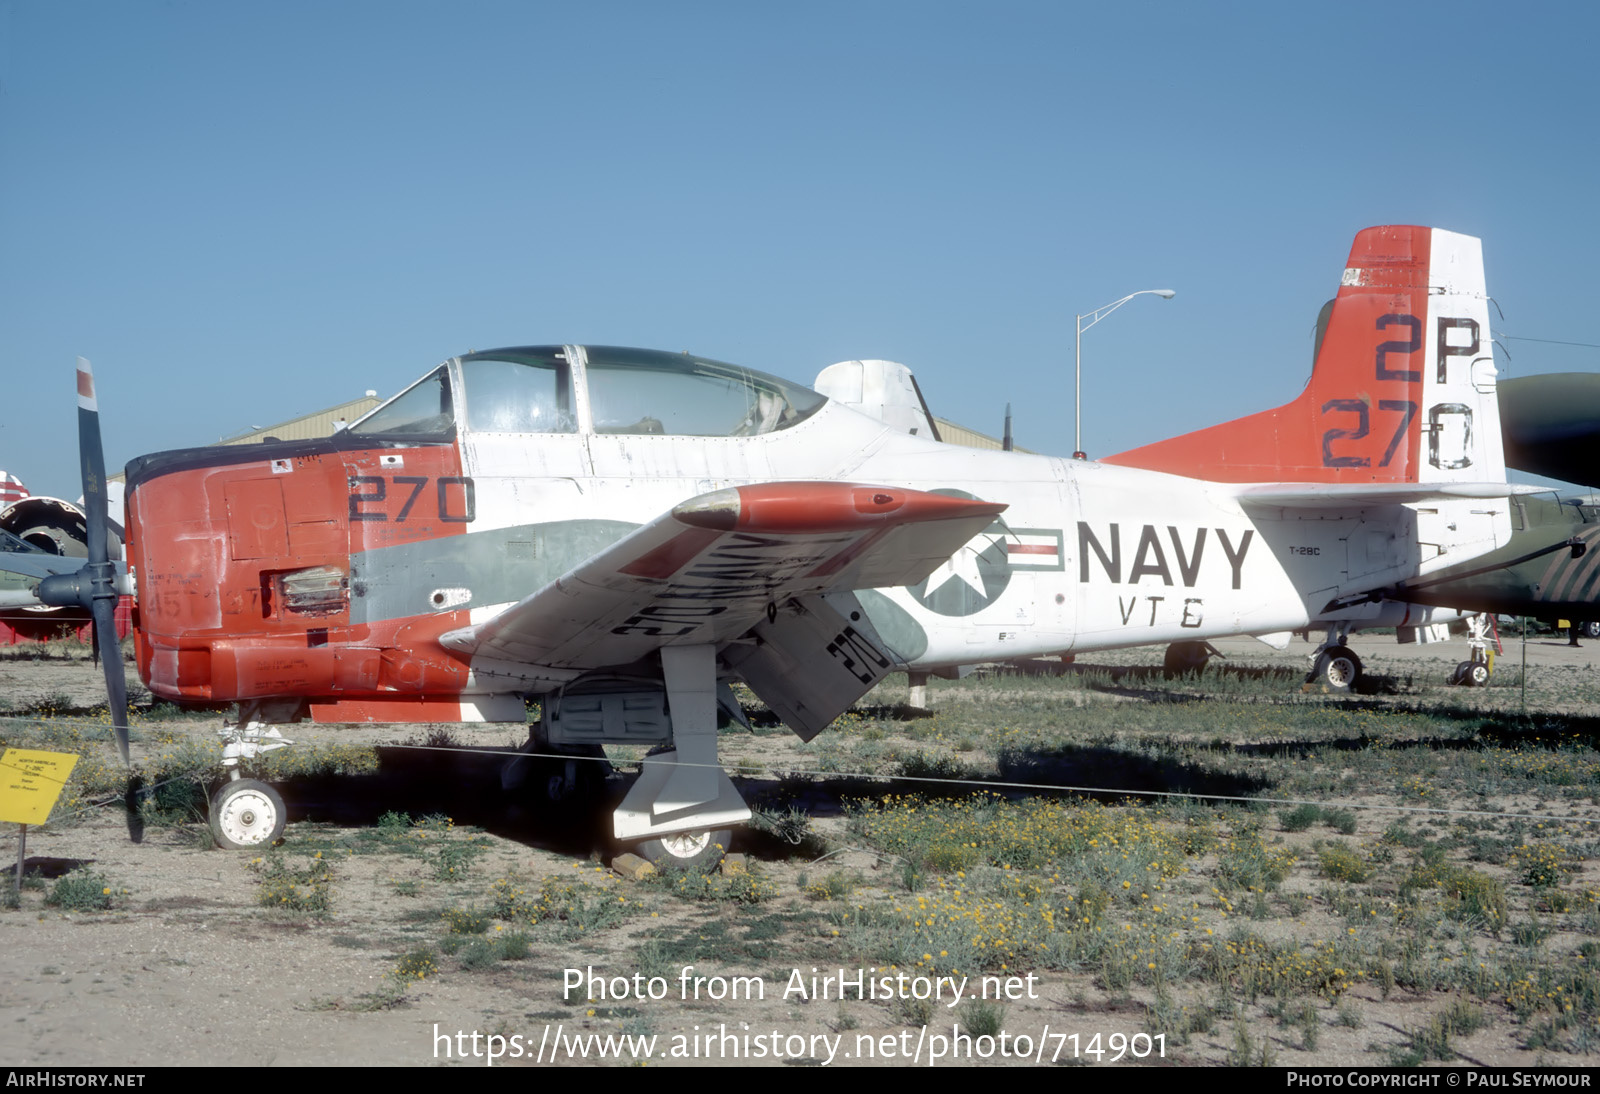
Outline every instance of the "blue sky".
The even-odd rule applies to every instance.
[[[39,491],[76,497],[71,368],[79,353],[96,364],[110,464],[147,451],[207,442],[376,390],[388,396],[444,358],[475,347],[588,341],[691,351],[807,382],[835,360],[881,356],[910,364],[935,412],[996,434],[1009,400],[1019,444],[1060,455],[1071,451],[1074,316],[1140,288],[1175,288],[1176,299],[1139,298],[1085,336],[1085,444],[1098,456],[1288,401],[1307,378],[1315,312],[1334,291],[1354,232],[1373,223],[1422,223],[1483,237],[1499,335],[1599,343],[1590,252],[1598,237],[1596,5],[1419,4],[721,3],[252,3],[0,0],[0,465]],[[1600,349],[1511,340],[1502,375],[1600,370]]]

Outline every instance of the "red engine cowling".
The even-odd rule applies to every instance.
[[[433,641],[440,633],[467,624],[466,610],[395,617],[373,609],[371,580],[352,573],[352,561],[381,557],[382,548],[465,533],[459,459],[454,444],[424,444],[402,450],[351,447],[346,435],[336,438],[157,454],[131,463],[127,504],[129,563],[137,582],[136,647],[139,672],[153,694],[167,699],[222,702],[291,697],[316,702],[455,696],[466,683],[466,663]],[[403,583],[408,575],[396,572],[381,580]]]

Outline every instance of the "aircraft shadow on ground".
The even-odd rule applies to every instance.
[[[633,779],[613,776],[596,792],[556,804],[544,797],[535,778],[519,789],[503,790],[499,782],[500,757],[458,754],[441,761],[436,754],[380,749],[380,769],[376,774],[299,776],[274,783],[285,799],[289,820],[362,827],[376,825],[386,813],[403,813],[415,819],[438,814],[531,847],[582,857],[611,850],[610,813]],[[810,818],[834,817],[893,795],[920,793],[932,798],[959,798],[987,790],[1012,799],[1051,795],[1050,789],[1006,787],[1005,782],[1023,782],[1061,788],[1059,796],[1116,802],[1135,791],[1159,790],[1225,798],[1261,793],[1267,783],[1250,777],[1208,771],[1191,764],[1134,756],[1112,749],[1093,747],[1009,753],[996,778],[953,781],[926,781],[852,776],[741,778],[735,782],[752,805],[777,812],[795,808]],[[741,844],[761,857],[786,857],[795,851],[795,840],[753,830],[740,836]]]
[[[305,775],[273,780],[285,800],[290,819],[355,827],[375,826],[386,813],[403,813],[415,820],[438,814],[528,846],[581,857],[613,850],[609,815],[633,781],[628,774],[594,781],[589,793],[555,803],[543,792],[548,770],[534,768],[521,787],[507,790],[501,786],[501,767],[512,752],[456,752],[380,746],[377,773]],[[1135,795],[1181,794],[1218,800],[1269,795],[1276,782],[1270,777],[1212,770],[1203,762],[1136,754],[1112,747],[1066,745],[1005,751],[993,776],[916,779],[848,775],[735,777],[740,791],[753,806],[779,814],[791,809],[811,818],[839,817],[862,805],[909,793],[949,799],[986,791],[1015,799],[1052,795],[1117,803]],[[1600,717],[1485,713],[1438,703],[1396,704],[1354,699],[1335,704],[1338,711],[1419,714],[1471,729],[1469,736],[1435,733],[1398,737],[1293,738],[1251,742],[1216,740],[1198,746],[1215,755],[1296,760],[1331,751],[1353,752],[1371,749],[1469,751],[1491,748],[1600,748]],[[797,849],[784,832],[762,834],[759,824],[739,837],[742,846],[762,857],[787,857]],[[862,712],[873,718],[923,716],[910,708],[893,706]],[[1164,702],[1204,702],[1204,696],[1160,694]],[[30,859],[29,872],[44,866],[55,877],[58,863]],[[60,873],[74,865],[62,859]],[[1161,672],[1145,669],[1144,679]]]
[[[1001,781],[1063,788],[1062,793],[1104,802],[1122,801],[1134,792],[1189,795],[1224,798],[1258,795],[1272,786],[1269,780],[1237,773],[1213,771],[1186,761],[1137,755],[1122,750],[1097,746],[1067,746],[1038,750],[1013,750],[1001,758],[999,777]]]
[[[995,776],[919,777],[900,775],[891,777],[831,776],[811,780],[794,777],[737,780],[749,801],[769,809],[797,809],[816,818],[842,815],[859,806],[911,793],[931,799],[956,799],[987,792],[1011,799],[1056,796],[1118,803],[1137,791],[1183,793],[1222,798],[1258,794],[1271,785],[1266,779],[1215,771],[1187,762],[1139,756],[1113,748],[1093,746],[1009,750],[1001,757]]]
[[[1174,694],[1173,688],[1203,688],[1218,681],[1225,689],[1229,682],[1273,685],[1288,694],[1306,684],[1306,673],[1282,667],[1213,666],[1203,675],[1190,673],[1170,675],[1160,666],[1101,666],[1084,664],[1074,666],[1085,679],[1083,684],[1088,690],[1133,698],[1174,700],[1186,697],[1198,701],[1218,698],[1218,695],[1197,692]],[[1353,690],[1356,695],[1390,695],[1402,693],[1414,685],[1414,676],[1392,676],[1367,672],[1360,677]],[[1109,683],[1093,678],[1104,675]]]
[[[609,830],[612,786],[622,787],[616,779],[605,784],[605,793],[578,795],[564,802],[551,802],[543,791],[541,772],[533,771],[521,786],[506,790],[501,783],[501,767],[511,753],[442,752],[378,747],[379,767],[377,773],[298,776],[272,782],[284,798],[290,822],[309,821],[352,827],[375,826],[386,813],[402,813],[414,820],[440,815],[514,841],[560,853],[586,856],[599,849],[596,836]]]

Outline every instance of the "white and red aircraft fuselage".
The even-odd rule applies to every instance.
[[[767,374],[688,355],[572,344],[474,353],[449,361],[348,429],[323,440],[164,452],[129,463],[126,508],[139,672],[160,698],[247,703],[243,721],[525,722],[525,697],[545,696],[535,747],[580,757],[615,742],[674,745],[640,779],[615,815],[616,834],[658,855],[696,856],[749,814],[716,761],[716,714],[738,678],[808,740],[884,675],[1035,654],[1296,630],[1337,604],[1504,545],[1510,534],[1479,241],[1429,228],[1388,227],[1358,235],[1308,389],[1288,406],[1165,443],[1161,466],[1230,466],[1229,476],[1189,477],[1119,465],[944,445]],[[276,834],[253,821],[234,835],[243,844]]]

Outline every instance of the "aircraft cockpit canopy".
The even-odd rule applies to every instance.
[[[658,434],[711,437],[753,436],[783,430],[803,420],[823,405],[825,398],[811,390],[753,370],[689,355],[609,347],[587,348],[588,391],[595,433],[613,434]]]
[[[440,367],[348,428],[351,434],[376,434],[423,439],[452,435],[454,425],[453,406],[447,365]]]
[[[458,391],[453,397],[450,366],[443,366],[351,427],[351,433],[417,438],[451,436],[458,425],[476,433],[580,433],[717,437],[747,437],[783,430],[809,417],[826,402],[824,395],[751,369],[685,354],[599,346],[583,348],[572,361],[565,347],[532,347],[471,353],[459,358]],[[588,399],[576,397],[581,386]]]

